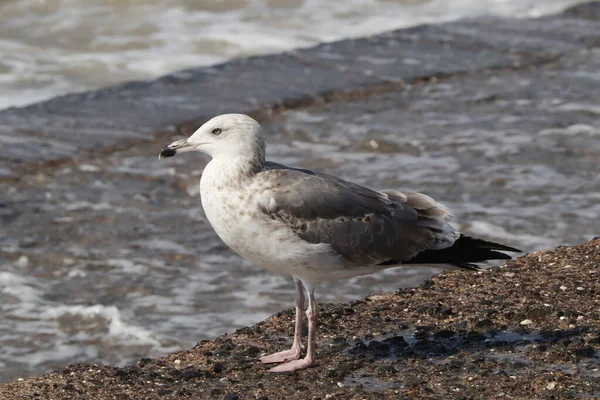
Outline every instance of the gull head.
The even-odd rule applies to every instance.
[[[159,159],[175,156],[177,154],[192,151],[204,152],[214,158],[226,158],[247,157],[254,158],[258,156],[264,160],[265,145],[261,126],[257,121],[247,115],[239,114],[225,114],[213,118],[196,130],[189,138],[176,141],[164,147],[159,154]]]

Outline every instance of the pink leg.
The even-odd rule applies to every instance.
[[[316,321],[317,305],[314,296],[314,287],[305,284],[308,294],[308,306],[306,312],[308,323],[308,338],[307,353],[305,357],[306,358],[293,360],[270,369],[269,372],[289,372],[304,369],[314,365],[315,353],[314,343],[316,334]]]
[[[291,349],[284,351],[261,357],[260,360],[263,363],[274,363],[295,360],[299,358],[303,349],[302,340],[302,329],[303,319],[302,314],[304,310],[305,297],[303,284],[298,278],[293,277],[296,289],[295,302],[296,310],[295,331],[293,344]]]

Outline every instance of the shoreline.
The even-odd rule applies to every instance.
[[[7,400],[40,398],[147,399],[279,399],[298,398],[333,399],[337,398],[378,399],[395,397],[496,399],[505,398],[556,398],[593,397],[600,394],[599,350],[600,341],[600,237],[586,244],[532,253],[484,272],[450,271],[437,274],[418,287],[372,296],[346,304],[320,304],[319,335],[317,339],[318,366],[292,373],[272,374],[257,359],[259,355],[286,348],[293,338],[293,309],[285,310],[253,326],[239,329],[234,333],[199,342],[194,348],[154,359],[144,358],[134,365],[121,368],[95,365],[72,365],[42,376],[0,385],[0,397]]]

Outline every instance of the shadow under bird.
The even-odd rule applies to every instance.
[[[462,235],[448,222],[452,214],[447,208],[425,194],[388,190],[376,191],[329,175],[286,166],[265,160],[265,143],[262,129],[258,122],[246,115],[226,114],[210,119],[188,138],[173,142],[162,149],[158,158],[171,157],[183,152],[200,151],[213,157],[205,167],[200,182],[201,201],[208,220],[220,238],[239,255],[266,269],[292,275],[296,290],[295,305],[296,309],[295,332],[292,347],[288,350],[261,357],[262,363],[283,363],[269,370],[273,372],[295,371],[314,365],[317,306],[314,295],[315,287],[323,281],[343,279],[376,272],[387,268],[415,264],[443,264],[448,267],[477,270],[477,263],[495,259],[511,259],[501,251],[520,252],[515,248]],[[302,342],[302,317],[305,307],[308,324],[308,336],[306,349]],[[304,358],[300,358],[303,350],[307,352]]]

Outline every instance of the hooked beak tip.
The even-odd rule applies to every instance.
[[[173,157],[175,154],[176,156],[176,150],[173,149],[167,145],[160,151],[159,156],[159,160],[164,158]]]

